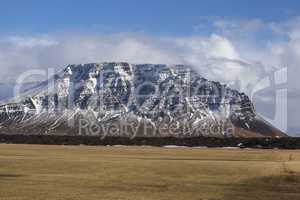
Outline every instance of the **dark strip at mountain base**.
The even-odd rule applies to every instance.
[[[205,137],[178,138],[172,137],[160,137],[162,138],[154,137],[138,137],[131,139],[127,137],[107,137],[103,139],[99,137],[95,136],[68,136],[46,135],[25,135],[17,134],[13,135],[5,134],[0,134],[0,143],[27,144],[34,144],[57,145],[100,145],[132,145],[139,146],[144,145],[155,146],[160,147],[170,145],[193,147],[228,147],[251,148],[271,149],[275,148],[282,149],[300,149],[300,138],[285,137],[281,138],[227,138]]]

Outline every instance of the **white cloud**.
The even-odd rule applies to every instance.
[[[39,47],[46,47],[56,45],[59,43],[53,39],[50,38],[45,36],[43,37],[36,37],[38,38],[32,37],[26,37],[14,36],[10,36],[6,39],[13,44],[18,47],[30,48]]]
[[[89,34],[66,34],[60,35],[45,35],[38,37],[29,37],[13,36],[4,37],[0,42],[0,68],[3,72],[1,78],[7,77],[11,77],[15,78],[20,72],[35,68],[45,68],[52,67],[61,68],[66,65],[72,63],[84,63],[110,61],[125,61],[133,63],[149,63],[186,64],[193,66],[200,74],[207,78],[224,82],[239,83],[240,89],[247,92],[257,80],[263,76],[266,70],[263,59],[255,61],[247,58],[256,54],[253,48],[248,51],[243,49],[243,44],[237,43],[224,36],[217,34],[212,34],[206,37],[195,36],[187,37],[160,37],[162,38],[136,34],[119,34],[108,36]],[[277,49],[273,46],[272,49]]]
[[[0,69],[4,72],[1,77],[16,77],[20,72],[35,68],[45,68],[52,67],[61,68],[66,65],[72,63],[84,63],[110,61],[125,61],[133,63],[150,63],[187,64],[192,66],[200,73],[207,78],[224,82],[240,82],[241,89],[245,90],[259,78],[261,73],[260,66],[251,64],[245,62],[233,43],[225,37],[217,34],[213,34],[208,37],[202,37],[160,38],[143,35],[133,34],[117,34],[112,36],[108,36],[88,34],[84,35],[65,34],[37,37],[22,37],[18,36],[10,37],[6,37],[0,41]]]
[[[110,61],[126,61],[136,63],[181,63],[193,65],[198,71],[209,78],[225,82],[232,81],[240,81],[244,90],[268,72],[287,64],[291,64],[295,65],[299,63],[300,48],[299,41],[300,26],[299,19],[294,19],[284,23],[270,23],[264,22],[258,19],[250,20],[238,20],[216,19],[212,22],[216,28],[215,32],[208,36],[175,37],[154,37],[136,34],[116,34],[111,36],[107,36],[92,34],[81,34],[65,33],[60,35],[54,34],[24,37],[25,36],[7,36],[0,39],[0,69],[3,73],[1,78],[14,76],[18,73],[31,68],[62,67],[70,63],[80,63]],[[258,38],[260,29],[264,31],[267,29],[275,35],[284,35],[289,39],[282,41],[270,38],[266,41]],[[247,33],[248,38],[241,36]],[[285,28],[286,32],[282,31]]]

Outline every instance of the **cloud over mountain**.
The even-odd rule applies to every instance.
[[[259,19],[247,20],[238,20],[219,18],[209,19],[211,28],[210,34],[195,34],[183,37],[177,36],[156,36],[138,33],[119,33],[108,35],[96,33],[75,33],[71,32],[57,33],[49,33],[42,35],[19,34],[11,35],[2,35],[0,39],[0,67],[1,73],[0,77],[3,82],[13,81],[20,73],[32,69],[44,69],[52,67],[59,69],[70,63],[85,63],[107,61],[124,61],[134,63],[148,63],[185,64],[193,66],[197,71],[210,79],[226,83],[251,95],[251,91],[260,80],[278,69],[288,66],[289,71],[293,71],[288,78],[291,89],[298,91],[298,75],[300,71],[300,17],[295,17],[289,20],[278,22],[267,22]],[[294,94],[292,102],[297,102],[300,97]],[[270,99],[263,96],[262,99]],[[292,124],[296,126],[297,121]]]

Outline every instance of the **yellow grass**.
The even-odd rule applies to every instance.
[[[177,199],[188,200],[192,199],[203,200],[231,200],[268,199],[272,200],[281,199],[296,200],[300,199],[300,157],[300,151],[264,150],[251,150],[178,148],[174,149],[147,147],[103,147],[69,146],[14,145],[8,145],[0,144],[0,199],[17,200],[57,199],[62,200],[80,199],[84,200],[115,199],[141,200],[148,199],[164,199],[169,200]]]

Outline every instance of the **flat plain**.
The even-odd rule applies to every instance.
[[[272,200],[295,200],[300,199],[300,150],[280,150],[224,149],[188,148],[175,148],[107,146],[61,146],[0,144],[0,200],[69,200],[73,199],[96,200],[102,199],[115,200],[162,200],[177,199],[188,200],[192,199],[199,200]]]

